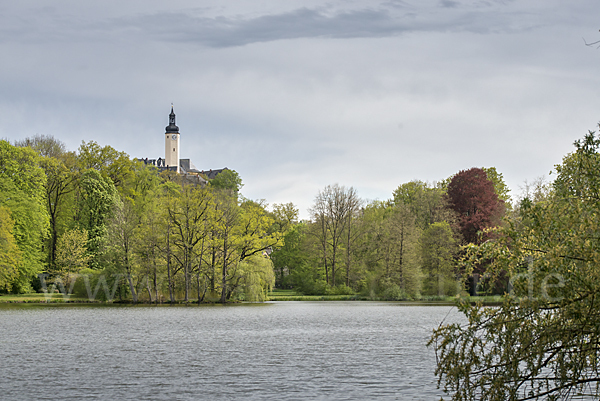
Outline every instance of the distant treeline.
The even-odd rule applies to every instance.
[[[414,181],[400,185],[393,193],[392,199],[367,203],[358,197],[356,190],[335,184],[326,187],[317,194],[308,221],[298,222],[298,210],[292,203],[267,206],[265,202],[246,199],[239,193],[243,182],[235,170],[225,170],[204,186],[170,171],[160,172],[153,166],[144,164],[109,146],[84,141],[76,152],[68,151],[64,144],[52,137],[36,136],[13,144],[0,140],[0,291],[16,293],[47,290],[48,284],[89,297],[91,287],[95,298],[158,302],[193,301],[264,300],[272,286],[291,288],[302,294],[347,294],[358,293],[379,299],[418,299],[423,296],[452,295],[469,289],[461,285],[460,245],[486,241],[485,229],[500,224],[503,216],[511,210],[508,189],[495,168],[474,168],[460,172],[436,184]],[[500,291],[504,284],[497,278],[492,282],[473,276],[470,291]],[[485,266],[480,266],[479,276],[484,277]]]

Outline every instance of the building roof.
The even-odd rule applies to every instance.
[[[226,170],[228,170],[228,168],[226,167],[224,168],[215,170],[209,169],[211,170],[203,170],[199,173],[204,175],[210,180],[214,179],[217,175]]]

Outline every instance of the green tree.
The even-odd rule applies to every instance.
[[[18,248],[13,235],[14,223],[10,215],[10,211],[7,207],[0,206],[0,290],[4,290],[9,291],[12,287],[13,282],[18,276],[19,270],[19,266],[21,263],[21,253]]]
[[[105,178],[97,170],[89,169],[82,173],[78,190],[78,209],[75,217],[77,224],[88,232],[88,250],[92,257],[90,261],[91,267],[96,268],[100,267],[99,260],[102,242],[106,234],[106,227],[108,220],[114,212],[116,206],[119,202],[117,191],[110,178]]]
[[[214,202],[213,193],[210,189],[192,185],[185,185],[174,203],[169,205],[168,211],[171,224],[173,245],[178,248],[179,252],[173,254],[184,275],[184,301],[188,303],[192,270],[202,258],[198,258],[197,253],[202,252],[204,246],[213,217],[214,209]]]
[[[209,185],[217,189],[232,191],[237,194],[243,185],[242,180],[238,173],[234,170],[232,170],[225,168],[213,179],[209,181]]]
[[[495,192],[499,199],[503,201],[505,205],[509,206],[511,201],[510,190],[506,184],[503,179],[503,175],[497,171],[495,167],[490,167],[488,168],[482,167],[482,170],[485,171],[488,180],[490,180],[493,184]]]
[[[102,147],[93,140],[87,143],[83,142],[81,143],[77,157],[81,172],[91,169],[95,170],[101,173],[103,177],[109,178],[121,195],[130,196],[131,181],[134,179],[136,169],[142,168],[141,163],[131,159],[125,152],[120,152],[108,145]]]
[[[407,206],[414,217],[416,226],[422,229],[435,222],[445,221],[452,222],[454,218],[453,214],[447,205],[446,190],[441,186],[432,186],[425,182],[417,180],[400,185],[393,193],[393,201],[395,205],[403,205]]]
[[[135,273],[136,269],[134,257],[135,237],[135,233],[139,220],[132,201],[127,199],[116,199],[111,206],[111,213],[106,218],[103,230],[105,232],[102,239],[103,251],[115,267],[117,271],[124,272],[134,304],[138,302],[138,298],[137,289],[135,283]]]
[[[600,310],[598,295],[600,291],[600,244],[597,239],[600,228],[600,157],[600,140],[591,131],[584,139],[576,142],[576,151],[566,156],[556,168],[558,175],[548,199],[534,204],[528,197],[522,200],[518,213],[509,224],[494,229],[494,238],[478,246],[470,245],[466,260],[467,273],[483,260],[491,261],[487,272],[498,275],[503,271],[509,272],[512,288],[499,308],[488,308],[463,302],[459,305],[468,323],[443,325],[435,331],[430,344],[435,346],[438,359],[437,374],[446,391],[450,393],[453,400],[536,400],[598,399],[600,394]]]
[[[312,221],[311,233],[317,238],[320,245],[322,258],[322,264],[324,268],[326,280],[328,284],[334,287],[336,284],[336,278],[340,253],[343,244],[344,234],[348,229],[348,224],[351,220],[350,215],[356,210],[358,202],[354,188],[348,188],[335,184],[326,186],[323,190],[318,192],[313,206],[310,210]]]
[[[306,225],[300,222],[299,224],[292,226],[284,236],[282,246],[274,250],[271,256],[275,271],[277,281],[276,285],[281,288],[285,288],[291,286],[295,286],[293,279],[288,277],[307,263],[307,253],[303,246],[303,243],[305,235]]]
[[[58,238],[72,222],[72,194],[77,188],[77,183],[78,175],[75,168],[75,157],[73,153],[65,153],[56,157],[47,157],[43,159],[41,164],[46,174],[47,180],[45,188],[45,194],[46,206],[49,214],[50,230],[50,234],[48,240],[48,264],[51,268],[55,263],[56,255],[56,249]]]
[[[239,287],[244,300],[252,302],[262,302],[268,300],[268,294],[275,282],[275,277],[273,269],[273,264],[268,256],[260,255],[256,254],[241,261],[238,274],[242,277],[242,283]]]
[[[458,291],[457,284],[455,256],[459,250],[451,228],[447,222],[432,223],[423,233],[420,240],[422,265],[423,271],[427,276],[425,287],[426,292],[430,295],[453,295]]]
[[[46,184],[46,177],[40,165],[41,158],[30,148],[21,148],[12,146],[6,141],[0,141],[0,206],[8,207],[14,224],[13,235],[22,257],[17,278],[13,281],[11,291],[16,292],[24,292],[30,290],[30,281],[44,270],[42,246],[48,232],[48,224],[49,220],[44,201],[44,188]]]

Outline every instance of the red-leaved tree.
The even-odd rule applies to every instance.
[[[505,211],[504,202],[500,200],[495,192],[493,183],[488,179],[485,171],[480,168],[473,168],[461,171],[454,176],[448,186],[447,192],[450,206],[458,215],[458,222],[459,228],[465,240],[469,243],[478,243],[486,238],[478,238],[477,233],[481,230],[493,226],[498,225]]]

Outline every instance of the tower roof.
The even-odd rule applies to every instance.
[[[169,124],[166,128],[166,132],[169,133],[179,133],[179,129],[177,125],[175,125],[175,114],[172,106],[171,112],[169,115]]]

